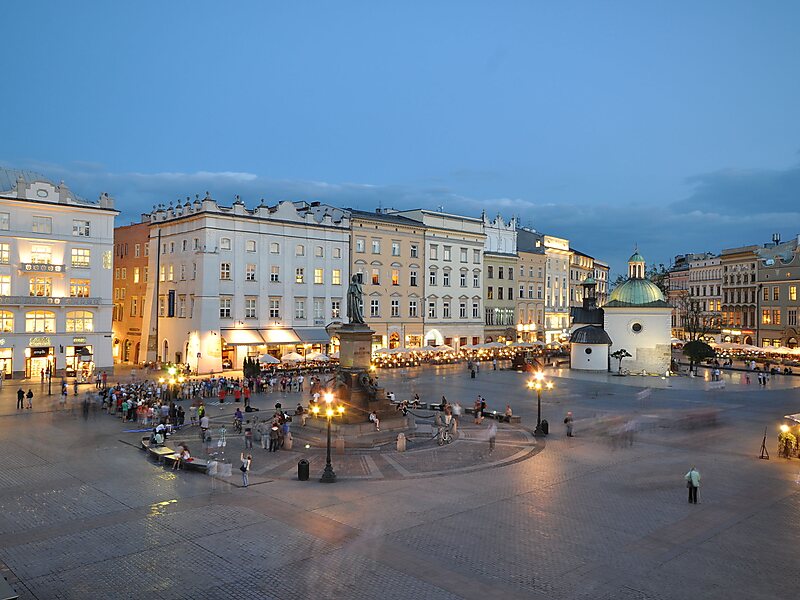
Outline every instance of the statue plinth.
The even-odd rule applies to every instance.
[[[355,371],[368,371],[370,366],[372,341],[374,333],[367,325],[356,323],[349,323],[344,325],[337,331],[340,341],[340,368],[344,370]]]

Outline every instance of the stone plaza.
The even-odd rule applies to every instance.
[[[446,398],[470,408],[478,393],[499,413],[510,403],[522,425],[499,424],[495,449],[488,448],[488,420],[479,425],[465,415],[456,441],[442,448],[424,439],[410,444],[408,452],[347,450],[332,457],[339,481],[331,486],[318,483],[325,451],[296,443],[293,449],[272,454],[255,447],[250,487],[243,489],[236,464],[244,442],[228,434],[225,450],[235,466],[228,480],[168,469],[149,461],[137,445],[143,434],[109,414],[59,410],[56,394],[49,398],[38,381],[29,385],[35,394],[32,410],[15,410],[16,382],[6,382],[0,396],[0,568],[22,598],[210,599],[215,598],[502,599],[650,600],[696,598],[783,598],[793,582],[800,554],[795,545],[800,529],[800,461],[776,458],[776,432],[783,415],[800,412],[800,377],[773,377],[767,389],[745,383],[743,374],[723,375],[724,387],[700,378],[641,378],[546,370],[555,388],[542,394],[543,416],[551,425],[547,438],[534,438],[537,399],[525,385],[530,375],[484,366],[472,380],[462,364],[378,372],[380,385],[403,400],[418,392],[424,402]],[[604,425],[634,418],[640,426],[631,443],[617,444]],[[683,474],[694,464],[702,474],[699,505],[688,505]],[[252,404],[268,411],[277,399],[292,408],[301,397],[297,394],[255,395]],[[208,403],[214,427],[230,423],[233,406]],[[688,428],[685,416],[700,411],[716,414],[717,425]],[[172,439],[186,440],[196,455],[201,447],[196,430],[187,428]],[[297,461],[305,457],[311,461],[311,481],[297,481]],[[562,420],[568,410],[574,412],[576,437],[566,438]],[[771,460],[758,459],[764,428]],[[413,411],[423,432],[431,412]]]

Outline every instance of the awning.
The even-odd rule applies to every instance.
[[[295,331],[301,342],[306,343],[330,343],[330,337],[324,328],[295,328]]]
[[[272,329],[262,329],[258,330],[266,344],[292,344],[300,341],[294,330],[290,328],[274,328]]]
[[[220,334],[228,345],[263,345],[264,341],[257,330],[253,329],[221,329]]]

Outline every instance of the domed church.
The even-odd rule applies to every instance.
[[[612,341],[610,354],[624,347],[632,356],[623,361],[623,367],[633,373],[642,372],[665,374],[669,370],[671,359],[671,306],[666,301],[663,293],[660,288],[645,277],[646,269],[645,259],[637,251],[628,259],[628,280],[613,290],[608,301],[604,306],[604,328]]]
[[[573,313],[573,334],[571,340],[571,368],[590,370],[615,370],[616,360],[607,358],[618,349],[625,349],[632,356],[623,360],[622,366],[633,374],[642,372],[663,374],[669,370],[671,359],[671,308],[659,287],[646,278],[646,262],[637,250],[628,260],[628,279],[612,291],[608,302],[601,308],[587,305]],[[587,289],[584,297],[593,297],[591,291]],[[585,284],[593,287],[594,282],[586,280]]]

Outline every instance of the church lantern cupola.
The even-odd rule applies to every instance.
[[[638,250],[628,259],[628,279],[645,279],[645,269],[646,265],[645,260],[639,253]]]

